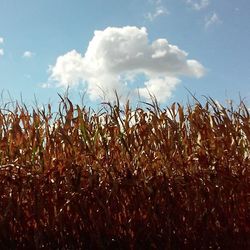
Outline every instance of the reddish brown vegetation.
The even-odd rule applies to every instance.
[[[106,105],[102,113],[95,114],[88,110],[73,105],[67,98],[60,104],[58,115],[52,116],[49,105],[48,111],[34,110],[31,115],[26,108],[18,106],[14,112],[0,111],[0,178],[1,182],[0,195],[0,249],[7,249],[210,249],[246,249],[250,247],[250,184],[249,180],[250,152],[250,118],[248,110],[243,104],[236,110],[223,108],[210,99],[203,107],[199,102],[185,110],[178,104],[173,104],[172,108],[160,110],[156,103],[148,106],[148,110],[138,108],[133,113],[128,105],[121,111],[119,105]]]

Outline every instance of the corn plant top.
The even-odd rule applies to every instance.
[[[106,103],[98,113],[74,104],[67,98],[62,101],[56,114],[52,114],[50,104],[46,111],[35,109],[31,112],[24,106],[18,106],[13,110],[0,110],[0,178],[2,185],[0,189],[0,249],[149,249],[246,249],[250,247],[250,184],[249,180],[250,152],[250,112],[242,102],[236,110],[232,107],[226,108],[210,99],[203,106],[199,102],[185,107],[175,103],[170,107],[162,109],[154,102],[143,107],[132,110],[128,103],[122,108],[119,102],[114,105]]]

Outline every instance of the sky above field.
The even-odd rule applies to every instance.
[[[0,89],[3,94],[3,98],[8,98],[8,92],[14,100],[22,98],[25,103],[33,103],[36,98],[39,103],[54,103],[58,98],[57,93],[64,93],[68,87],[70,97],[77,103],[83,95],[86,105],[95,105],[105,100],[113,100],[115,89],[122,100],[148,100],[150,93],[156,96],[160,103],[164,105],[176,101],[186,104],[189,91],[198,98],[209,96],[223,103],[228,99],[239,100],[239,96],[250,104],[250,0],[126,0],[89,1],[75,0],[0,0]]]

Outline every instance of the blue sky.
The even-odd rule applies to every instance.
[[[189,95],[187,89],[201,99],[202,95],[209,96],[223,103],[227,99],[239,100],[239,95],[250,104],[250,0],[133,0],[129,1],[114,0],[102,1],[93,0],[89,1],[75,0],[0,0],[0,90],[4,90],[5,96],[8,90],[13,99],[20,99],[21,94],[25,103],[32,103],[35,95],[39,103],[57,102],[58,98],[57,93],[63,93],[66,87],[70,86],[70,95],[76,103],[79,99],[79,93],[85,93],[85,101],[87,105],[93,105],[102,101],[102,98],[113,99],[113,89],[117,89],[122,98],[138,99],[138,92],[142,99],[148,100],[148,90],[157,97],[163,105],[175,101],[186,103]]]

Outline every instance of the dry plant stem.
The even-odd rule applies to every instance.
[[[231,106],[227,109],[208,97],[205,106],[198,102],[184,107],[177,103],[162,110],[155,99],[143,108],[132,110],[128,102],[122,109],[117,95],[116,104],[104,103],[103,109],[96,113],[78,105],[74,106],[68,98],[61,97],[58,113],[52,114],[50,105],[42,110],[36,109],[30,112],[25,105],[21,106],[17,103],[13,110],[0,109],[0,178],[1,182],[0,197],[0,249],[160,249],[246,249],[250,247],[250,112],[242,101],[236,110]]]

